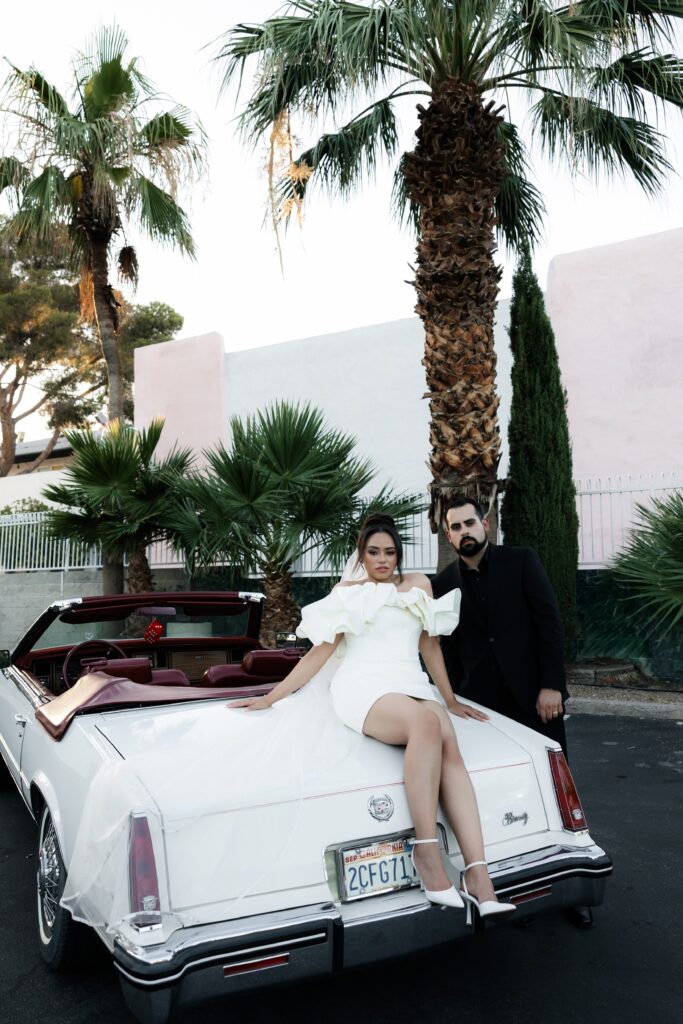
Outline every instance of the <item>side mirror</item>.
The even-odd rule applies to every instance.
[[[9,650],[0,650],[0,669],[8,668],[11,664],[11,658]]]
[[[280,632],[276,632],[276,648],[289,648],[298,646],[299,641],[295,633]]]

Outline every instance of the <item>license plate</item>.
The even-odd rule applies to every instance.
[[[413,868],[406,840],[402,838],[395,838],[361,846],[345,848],[340,851],[340,864],[342,872],[344,899],[349,901],[380,893],[419,885],[419,877]]]

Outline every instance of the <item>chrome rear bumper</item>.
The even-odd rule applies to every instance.
[[[165,1024],[172,1009],[256,988],[305,979],[348,968],[419,952],[469,934],[463,912],[443,911],[429,904],[417,888],[348,904],[330,903],[175,931],[163,945],[142,948],[116,940],[113,954],[129,1009],[144,1024]],[[518,904],[526,916],[557,908],[579,905],[595,906],[602,902],[606,877],[612,872],[612,862],[602,849],[594,845],[582,849],[554,846],[488,864],[497,894]]]

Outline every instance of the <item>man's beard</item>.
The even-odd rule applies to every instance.
[[[486,537],[480,541],[473,538],[469,538],[460,542],[459,552],[460,556],[468,558],[473,557],[480,553],[484,548],[488,542]]]

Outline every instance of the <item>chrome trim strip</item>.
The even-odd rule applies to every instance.
[[[83,603],[83,599],[79,597],[77,598],[73,598],[65,599],[53,602],[47,607],[49,611],[55,610],[60,612],[79,605]]]
[[[265,935],[270,932],[296,927],[319,927],[322,921],[332,922],[340,920],[340,913],[333,903],[313,905],[309,908],[296,908],[263,915],[268,921],[255,923],[259,918],[246,918],[253,923],[249,926],[241,925],[241,919],[179,930],[170,936],[169,942],[166,946],[141,947],[133,943],[120,933],[115,936],[115,943],[122,953],[148,967],[154,967],[170,962],[178,956],[189,952],[195,947],[245,939],[253,941],[254,934]],[[185,930],[190,932],[190,936],[184,935]]]
[[[303,948],[326,941],[327,933],[323,931],[289,940],[283,940],[273,943],[225,952],[190,961],[174,974],[169,974],[157,979],[145,979],[129,973],[114,959],[114,964],[118,971],[131,983],[148,988],[159,987],[178,980],[189,970],[193,970],[201,966],[222,961],[228,961],[230,957],[243,957],[253,954],[265,954],[287,948]],[[226,962],[226,967],[234,964]]]
[[[591,877],[599,877],[608,875],[612,873],[612,866],[610,865],[602,868],[580,867],[552,873],[544,876],[538,877],[504,887],[496,889],[496,894],[510,894],[515,895],[514,890],[519,889],[522,896],[525,888],[534,889],[546,882],[556,881],[568,876],[578,877],[582,876]]]
[[[539,849],[496,861],[489,862],[488,867],[491,879],[519,871],[537,868],[542,868],[547,863],[557,864],[563,862],[594,860],[607,856],[599,846],[593,844],[586,847],[571,847],[556,845]]]

